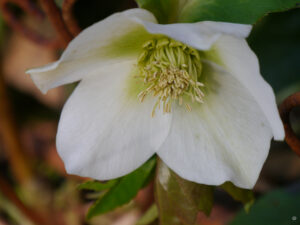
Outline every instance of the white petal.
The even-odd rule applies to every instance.
[[[110,64],[119,62],[124,60],[136,58],[141,50],[143,43],[151,37],[151,36],[142,25],[136,22],[136,18],[156,23],[155,17],[148,11],[141,9],[132,9],[123,12],[114,14],[103,20],[94,24],[83,31],[75,38],[70,43],[62,55],[59,61],[43,67],[29,70],[27,73],[31,74],[33,80],[38,87],[45,93],[50,89],[60,85],[77,81],[83,78],[97,73],[103,67]]]
[[[167,165],[179,175],[185,179],[204,184],[213,185],[219,185],[227,181],[231,181],[236,185],[243,188],[252,188],[256,182],[264,162],[268,154],[272,132],[267,120],[256,101],[242,84],[231,75],[219,69],[208,73],[207,69],[203,72],[209,74],[207,84],[211,85],[211,90],[206,94],[203,105],[192,105],[192,112],[187,112],[184,107],[177,106],[173,111],[172,122],[169,135],[159,151],[158,154]]]
[[[137,168],[155,153],[167,136],[170,124],[170,115],[157,115],[152,119],[151,114],[154,103],[146,100],[142,103],[139,102],[137,96],[130,95],[128,91],[128,77],[132,71],[132,66],[133,62],[114,65],[105,73],[82,80],[67,102],[63,110],[59,124],[57,139],[57,149],[65,164],[68,173],[103,180],[112,179],[129,173]]]
[[[241,38],[247,37],[251,30],[252,26],[250,25],[236,24],[232,23],[218,22],[207,21],[194,23],[185,23],[171,24],[163,25],[137,19],[141,23],[145,26],[148,31],[153,34],[163,34],[174,39],[182,42],[199,50],[206,50],[210,49],[212,45],[222,34],[226,34],[235,36]]]
[[[269,124],[272,128],[275,141],[276,140],[283,140],[285,135],[283,125],[279,115],[277,107],[274,93],[271,87],[262,77],[260,73],[259,64],[257,57],[250,48],[247,43],[245,39],[240,39],[228,36],[224,36],[216,42],[215,48],[221,64],[243,84],[253,96],[258,103],[265,115],[269,122]]]

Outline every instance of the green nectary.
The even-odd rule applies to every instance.
[[[157,108],[160,108],[162,102],[163,112],[170,114],[172,103],[177,100],[180,106],[184,104],[189,111],[191,110],[191,106],[187,103],[182,102],[188,97],[194,102],[203,103],[204,92],[201,90],[204,85],[200,81],[202,70],[202,65],[200,55],[198,51],[180,42],[164,37],[165,38],[151,39],[143,44],[143,51],[138,59],[138,74],[137,78],[142,79],[145,85],[145,90],[141,91],[138,96],[142,103],[147,95],[151,94],[158,98],[153,108],[152,115],[153,117]]]

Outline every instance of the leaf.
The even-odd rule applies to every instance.
[[[283,11],[297,6],[297,2],[299,5],[299,0],[229,0],[223,1],[225,0],[136,0],[139,6],[152,12],[156,17],[160,23],[190,22],[207,21],[220,21],[237,23],[248,24],[253,24],[262,17],[271,12],[279,11]]]
[[[211,21],[220,21],[236,23],[249,24],[253,24],[262,17],[271,12],[287,10],[296,6],[299,1],[300,0],[236,0],[186,0],[186,3],[179,16],[179,22],[195,22],[208,20]]]
[[[158,217],[158,210],[156,205],[154,203],[139,220],[136,225],[147,225],[153,223]]]
[[[178,15],[179,7],[179,1],[182,1],[180,0],[136,0],[136,3],[137,1],[139,7],[142,8],[146,9],[152,12],[160,23],[164,24],[169,23],[175,22]]]
[[[239,213],[235,219],[229,225],[290,225],[300,225],[300,212],[299,208],[300,196],[300,192],[296,193],[296,194],[281,190],[276,190],[266,195],[260,199],[252,206],[251,210],[248,214],[243,210]]]
[[[232,183],[230,182],[226,182],[220,186],[223,189],[237,201],[241,202],[244,204],[245,208],[246,211],[249,212],[251,206],[254,202],[255,199],[254,196],[253,192],[250,190],[237,187]]]
[[[279,96],[279,102],[291,94],[299,90],[300,78],[300,65],[299,61],[300,55],[300,41],[299,43],[300,35],[300,7],[283,13],[278,13],[272,14],[266,17],[255,26],[248,40],[249,44],[258,57],[260,64],[262,74],[267,81]]]
[[[121,178],[119,182],[115,185],[99,199],[92,205],[88,212],[87,217],[89,219],[95,216],[112,210],[127,203],[134,198],[139,190],[145,183],[148,179],[149,175],[150,177],[155,166],[156,162],[155,158],[151,158],[151,159],[147,161],[144,165],[139,168],[131,173]]]
[[[117,184],[119,180],[117,179],[113,180],[111,180],[107,182],[103,183],[98,181],[88,181],[78,185],[78,189],[81,190],[85,189],[86,190],[97,191],[101,191],[106,190],[111,188]]]
[[[156,178],[156,199],[158,206],[160,218],[161,225],[168,225],[195,224],[197,217],[198,212],[201,211],[208,215],[209,215],[213,205],[213,197],[214,187],[205,185],[198,184],[185,180],[181,178],[167,167],[161,160],[159,160]]]

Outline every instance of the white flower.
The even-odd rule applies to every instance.
[[[58,61],[44,67],[28,71],[36,85],[45,93],[51,88],[77,81],[81,81],[64,107],[59,124],[57,138],[57,148],[69,173],[104,180],[115,178],[129,173],[140,166],[155,153],[176,173],[185,179],[204,184],[218,185],[230,180],[239,187],[250,188],[255,184],[268,153],[271,139],[280,140],[284,138],[283,126],[279,117],[272,88],[261,77],[257,58],[248,46],[245,39],[251,30],[251,25],[214,22],[204,22],[180,24],[159,25],[151,13],[142,9],[132,9],[112,16],[87,28],[71,42]]]

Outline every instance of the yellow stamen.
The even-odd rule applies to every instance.
[[[155,116],[156,109],[160,107],[161,102],[164,104],[162,108],[164,113],[170,113],[173,101],[178,101],[178,105],[183,105],[184,97],[189,97],[194,102],[203,103],[204,92],[200,89],[204,87],[203,83],[199,81],[202,70],[202,66],[199,53],[198,51],[177,41],[166,38],[162,38],[157,40],[150,40],[143,44],[143,51],[138,59],[138,63],[139,73],[137,77],[143,81],[146,87],[144,91],[140,92],[138,96],[139,100],[143,102],[146,96],[151,94],[158,98],[152,110],[152,116]],[[190,104],[184,103],[185,106],[188,111],[192,111]]]

